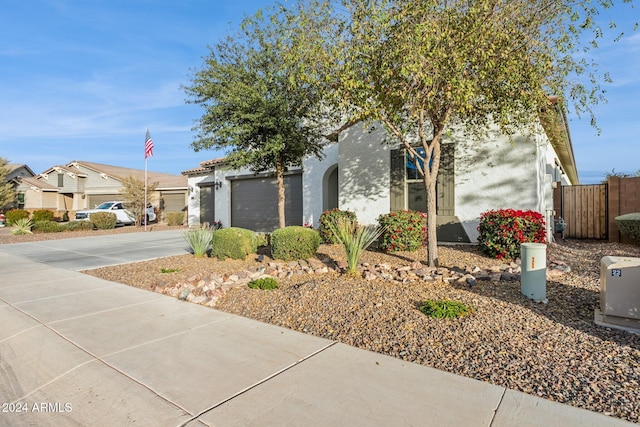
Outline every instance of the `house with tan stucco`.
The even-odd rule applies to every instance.
[[[132,177],[144,180],[144,170],[134,169],[83,161],[74,160],[64,165],[54,166],[35,176],[18,178],[16,188],[20,199],[24,200],[23,209],[30,210],[47,209],[61,214],[67,212],[72,216],[73,212],[86,209],[91,209],[105,201],[122,200],[123,181],[128,177]],[[173,175],[148,171],[148,182],[158,184],[155,192],[149,194],[149,199],[158,212],[186,211],[187,178],[182,175]]]

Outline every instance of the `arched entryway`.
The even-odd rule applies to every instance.
[[[323,212],[331,209],[338,208],[338,163],[328,168],[324,175],[323,180],[322,190],[323,192],[322,196],[323,206]]]

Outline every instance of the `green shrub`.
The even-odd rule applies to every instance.
[[[500,259],[514,259],[520,256],[520,245],[525,242],[546,243],[545,223],[542,214],[529,210],[525,211],[509,209],[502,209],[483,212],[480,217],[478,242],[480,247],[488,256]]]
[[[71,221],[67,223],[63,224],[60,224],[63,226],[65,231],[78,231],[91,230],[94,228],[94,224],[89,221],[83,221],[77,220],[79,221]]]
[[[267,233],[258,232],[260,233],[256,233],[256,241],[257,247],[265,247],[269,245],[270,239],[270,235]]]
[[[211,242],[211,256],[220,259],[232,258],[233,259],[245,259],[250,254],[257,252],[257,245],[255,235],[253,231],[247,229],[235,227],[220,229],[213,232]]]
[[[52,221],[54,217],[54,212],[49,210],[43,210],[45,209],[41,210],[37,210],[32,213],[32,219],[35,223],[43,221]]]
[[[196,258],[201,258],[205,256],[211,244],[213,231],[212,228],[206,225],[202,225],[191,229],[183,234],[184,238],[189,245],[193,253]]]
[[[360,226],[353,220],[344,217],[338,218],[332,223],[328,224],[336,239],[344,246],[347,259],[348,268],[347,272],[353,275],[357,274],[358,263],[363,251],[367,248],[380,236],[384,229],[378,228],[371,226]]]
[[[165,217],[166,221],[169,226],[179,226],[183,224],[184,222],[184,212],[166,212]]]
[[[49,233],[60,232],[64,231],[66,227],[65,227],[58,223],[50,220],[41,220],[39,221],[35,221],[32,230],[35,233]]]
[[[266,278],[261,278],[251,281],[247,286],[253,289],[259,289],[268,290],[277,289],[278,285],[276,279],[271,277],[264,277]]]
[[[427,236],[426,225],[426,220],[422,213],[415,211],[404,210],[406,211],[396,211],[378,216],[378,223],[384,230],[378,241],[378,248],[385,252],[408,251],[415,251],[419,249],[423,246]]]
[[[330,228],[329,224],[335,224],[336,220],[340,218],[344,218],[353,221],[357,221],[356,213],[349,211],[344,211],[336,208],[334,209],[328,210],[322,213],[319,219],[319,231],[322,242],[332,244],[338,243],[338,241]]]
[[[618,228],[621,234],[626,237],[635,240],[640,240],[640,213],[631,213],[615,217],[615,221]]]
[[[312,229],[300,226],[291,226],[278,229],[272,233],[271,238],[272,258],[286,261],[310,258],[315,256],[320,243],[320,237],[318,232]]]
[[[17,220],[24,219],[28,219],[30,215],[27,211],[20,209],[11,209],[13,210],[9,210],[6,214],[6,218],[5,219],[8,226],[14,225]]]
[[[114,229],[117,221],[117,217],[115,213],[109,212],[95,212],[90,214],[89,219],[94,225],[98,229]]]
[[[473,307],[467,306],[460,302],[447,300],[426,300],[419,306],[419,310],[423,313],[433,318],[456,318],[472,314],[474,311]]]
[[[180,270],[180,268],[161,268],[161,273],[166,274],[177,272],[181,271]]]
[[[13,222],[14,227],[15,228],[11,231],[13,235],[21,235],[32,234],[31,229],[33,225],[32,221],[28,218],[19,218]]]

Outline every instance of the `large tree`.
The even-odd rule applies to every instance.
[[[200,70],[196,71],[191,84],[184,89],[189,96],[188,102],[201,105],[205,111],[194,129],[198,133],[191,146],[197,151],[204,149],[221,149],[227,154],[226,161],[232,168],[249,167],[254,173],[274,171],[278,188],[278,215],[280,228],[285,226],[285,196],[284,177],[288,168],[301,165],[303,157],[312,155],[320,158],[325,142],[328,109],[321,106],[322,94],[316,82],[301,78],[300,73],[304,71],[299,59],[291,55],[299,42],[291,24],[298,14],[279,6],[265,14],[261,11],[243,21],[239,31],[214,45]]]
[[[16,199],[16,192],[14,187],[12,183],[6,182],[6,179],[10,171],[8,167],[8,161],[4,158],[0,157],[0,212],[9,207],[13,206]]]
[[[341,30],[332,39],[341,53],[329,82],[333,87],[333,104],[342,106],[350,121],[361,120],[382,123],[395,144],[401,143],[421,175],[427,195],[428,265],[437,266],[436,208],[436,181],[440,165],[441,145],[447,130],[454,125],[465,129],[478,139],[496,126],[506,135],[539,132],[540,112],[548,106],[550,95],[559,95],[563,108],[570,104],[577,113],[591,113],[591,106],[603,100],[603,92],[600,83],[607,78],[589,58],[588,52],[597,46],[597,40],[604,33],[595,24],[595,18],[602,9],[614,5],[610,0],[579,1],[553,0],[429,0],[404,1],[383,0],[344,0],[341,7],[331,10],[329,4],[322,14],[316,10],[301,18],[300,31],[309,34],[331,27]],[[326,69],[314,70],[315,65],[322,62],[323,55],[316,61],[310,60],[310,76],[325,74]]]

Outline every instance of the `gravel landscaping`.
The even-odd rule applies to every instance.
[[[287,265],[278,271],[266,252],[243,261],[221,261],[209,258],[199,259],[186,255],[88,271],[92,275],[146,289],[167,293],[167,289],[195,289],[219,279],[228,284],[233,277],[235,285],[222,285],[213,305],[218,309],[421,364],[567,404],[635,422],[640,422],[640,336],[594,325],[594,310],[599,304],[600,259],[608,254],[640,257],[640,247],[596,241],[567,240],[548,246],[548,264],[566,265],[569,272],[555,271],[548,275],[546,292],[549,304],[533,302],[522,296],[516,267],[514,276],[504,275],[500,279],[484,277],[469,282],[464,274],[510,269],[514,266],[483,256],[475,246],[440,246],[439,263],[463,279],[446,280],[448,273],[431,272],[422,276],[411,274],[384,279],[378,276],[355,278],[336,272],[344,261],[343,249],[337,245],[322,245],[315,262],[330,266],[327,270]],[[425,299],[444,299],[462,302],[475,308],[473,314],[457,319],[431,319],[416,308]],[[381,264],[395,270],[417,270],[425,252],[385,254],[367,250],[361,260],[371,268]],[[242,279],[247,271],[264,272],[270,268],[277,270],[279,290],[250,289]],[[0,243],[9,243],[14,236],[0,235]]]

